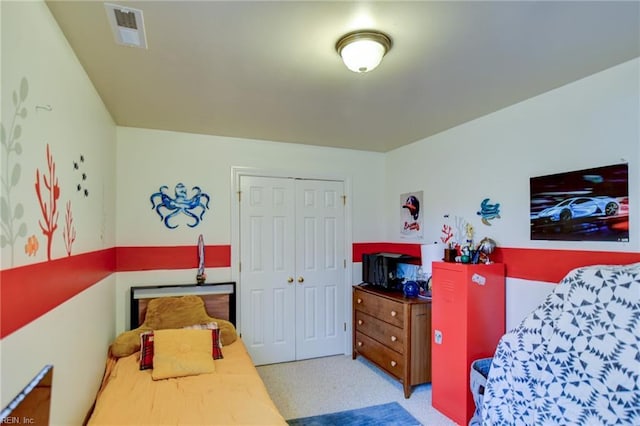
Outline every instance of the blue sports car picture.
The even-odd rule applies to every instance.
[[[607,241],[629,242],[628,164],[620,164],[611,166],[530,178],[530,220],[532,240]]]
[[[600,196],[596,197],[574,197],[566,199],[563,201],[538,213],[536,218],[550,222],[568,221],[581,218],[591,218],[607,216],[615,216],[620,209],[620,205],[616,199],[606,196]]]

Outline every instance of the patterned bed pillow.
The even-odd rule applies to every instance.
[[[154,349],[154,331],[150,331],[141,334],[140,337],[141,341],[140,358],[140,370],[151,369],[153,368]],[[212,332],[212,356],[214,360],[223,359],[222,346],[220,336],[220,331],[217,327],[216,323],[195,325],[184,327],[184,329],[210,329]]]

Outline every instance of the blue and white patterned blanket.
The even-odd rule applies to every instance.
[[[579,268],[569,273],[536,310],[526,317],[518,327],[503,336],[494,355],[486,384],[482,408],[483,425],[640,425],[640,263],[623,266],[598,266]]]

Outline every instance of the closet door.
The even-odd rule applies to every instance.
[[[296,359],[303,359],[344,353],[344,273],[345,263],[343,182],[308,180],[296,180],[296,251]]]
[[[295,270],[295,251],[294,180],[277,178],[246,176],[241,176],[240,181],[240,246],[241,259],[240,268],[240,287],[242,338],[253,360],[256,365],[290,361],[295,360],[295,300],[296,282],[294,278]]]
[[[240,181],[240,294],[241,300],[242,338],[256,365],[288,361],[344,353],[344,211],[343,182],[248,176],[241,176]]]

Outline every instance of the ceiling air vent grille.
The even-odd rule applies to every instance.
[[[113,31],[116,43],[127,46],[143,48],[147,48],[147,44],[143,18],[141,10],[131,8],[112,4],[105,3],[105,7],[107,14],[108,20]]]
[[[123,27],[137,30],[137,25],[136,20],[135,13],[118,9],[115,9],[114,11],[116,22],[119,27]]]

